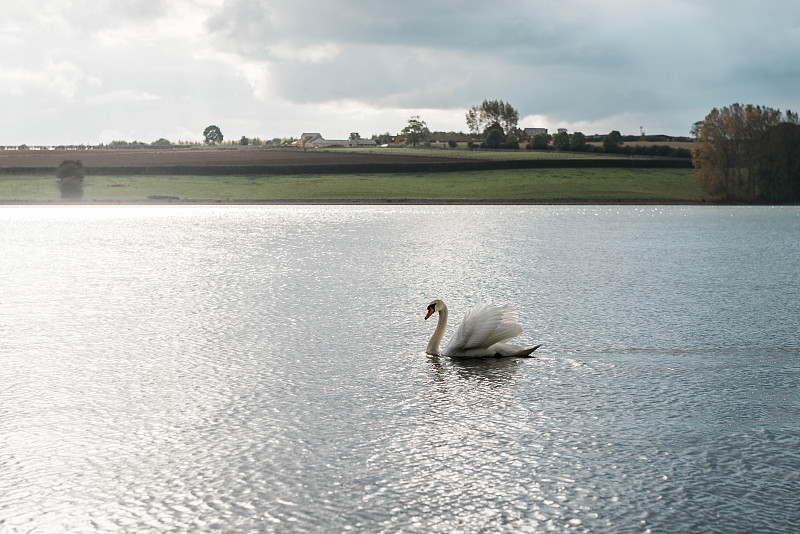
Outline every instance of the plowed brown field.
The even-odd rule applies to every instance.
[[[65,160],[81,160],[88,175],[257,175],[409,173],[456,172],[544,168],[612,167],[619,168],[682,168],[692,164],[687,160],[673,160],[650,158],[574,158],[494,159],[475,157],[463,158],[432,155],[399,154],[378,149],[368,152],[357,152],[344,149],[337,151],[324,151],[280,148],[222,149],[205,148],[201,149],[104,149],[73,151],[67,150],[52,150],[0,151],[0,175],[23,174],[50,174]]]
[[[144,166],[203,166],[208,167],[221,166],[283,166],[385,164],[432,163],[462,161],[475,161],[451,157],[421,156],[390,154],[381,153],[378,149],[373,153],[339,151],[333,152],[296,149],[272,149],[160,149],[156,150],[144,149],[133,149],[117,150],[109,149],[87,150],[10,150],[0,151],[0,168],[30,168],[57,167],[63,160],[80,160],[85,167]]]

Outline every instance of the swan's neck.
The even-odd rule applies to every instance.
[[[438,320],[436,328],[432,336],[431,337],[426,350],[427,353],[433,355],[439,355],[440,353],[439,347],[445,330],[448,316],[448,311],[446,307],[438,312]]]

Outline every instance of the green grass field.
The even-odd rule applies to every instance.
[[[370,200],[446,200],[489,201],[493,200],[559,202],[567,201],[602,202],[660,201],[675,203],[700,201],[705,196],[695,182],[692,169],[547,169],[513,170],[455,173],[315,175],[270,176],[86,176],[84,183],[84,202],[140,202],[153,196],[172,197],[187,201],[227,201]],[[0,202],[51,202],[60,200],[56,177],[43,175],[0,175]]]

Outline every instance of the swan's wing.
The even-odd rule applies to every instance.
[[[518,313],[511,305],[496,305],[488,303],[479,305],[470,310],[466,315],[446,347],[446,353],[456,353],[481,348],[487,348],[492,345],[510,340],[522,333],[522,329],[518,322]]]

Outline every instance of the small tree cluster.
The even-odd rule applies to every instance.
[[[81,199],[83,196],[83,182],[85,175],[85,170],[80,160],[65,160],[59,166],[56,173],[62,199]]]
[[[527,149],[542,150],[548,150],[552,141],[552,148],[558,151],[586,151],[588,147],[585,135],[581,132],[568,133],[567,129],[563,128],[559,128],[556,134],[551,135],[543,133],[535,134],[527,145]]]
[[[552,135],[552,145],[555,150],[560,151],[568,151],[570,148],[570,142],[569,135],[566,128],[559,128],[556,134]]]
[[[466,122],[469,129],[473,134],[477,135],[482,132],[487,133],[495,124],[499,126],[503,134],[510,135],[516,130],[518,122],[519,116],[518,112],[510,103],[506,103],[501,100],[484,100],[480,106],[474,106],[466,113]]]
[[[619,131],[613,130],[607,135],[603,137],[602,146],[603,144],[603,151],[609,153],[614,153],[618,152],[623,143],[622,137]]]
[[[527,149],[540,150],[547,150],[552,136],[548,134],[544,133],[538,133],[533,136],[529,142],[526,147]]]
[[[371,139],[375,140],[377,145],[389,144],[394,143],[394,136],[389,133],[390,132],[386,132],[382,134],[372,134]]]
[[[519,141],[517,136],[513,132],[506,135],[502,127],[499,123],[495,122],[484,131],[483,136],[485,141],[481,145],[482,148],[498,149],[519,149]]]
[[[406,144],[410,144],[415,147],[418,143],[422,143],[430,139],[431,133],[426,124],[420,117],[418,114],[409,118],[407,126],[401,132],[405,137]]]
[[[579,152],[586,151],[587,145],[586,136],[581,132],[575,132],[569,136],[569,144],[570,150]]]
[[[136,140],[132,141],[120,140],[113,140],[107,144],[106,147],[112,149],[142,149],[150,147],[147,143]]]
[[[207,126],[203,132],[204,139],[206,144],[217,144],[222,143],[224,137],[219,127],[215,125]]]

